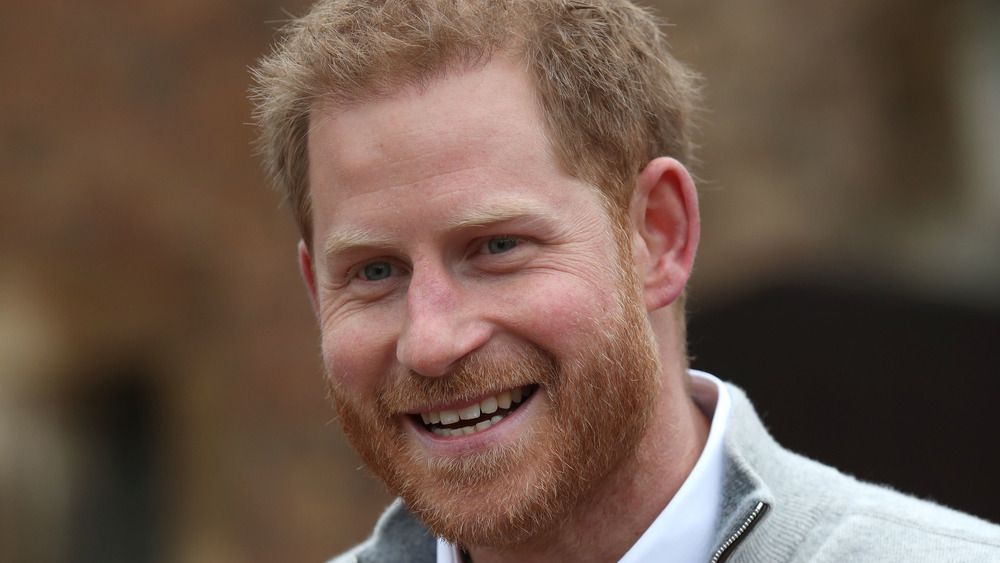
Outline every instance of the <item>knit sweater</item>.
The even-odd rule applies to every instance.
[[[896,492],[884,486],[863,483],[836,470],[782,448],[769,435],[743,391],[727,383],[734,404],[725,439],[726,461],[723,504],[716,530],[716,551],[711,562],[777,562],[1000,561],[1000,527],[972,516]],[[369,539],[330,562],[434,563],[436,559],[436,539],[398,500],[386,510]]]

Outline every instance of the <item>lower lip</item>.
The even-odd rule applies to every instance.
[[[413,417],[407,415],[403,415],[408,428],[425,447],[434,452],[444,455],[456,455],[486,448],[496,444],[516,432],[521,425],[526,424],[526,420],[540,405],[543,392],[541,388],[537,388],[518,408],[506,416],[499,422],[484,430],[471,434],[459,436],[441,437],[431,432],[421,423]]]

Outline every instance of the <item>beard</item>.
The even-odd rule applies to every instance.
[[[477,546],[497,548],[521,544],[545,535],[633,455],[648,426],[659,391],[660,366],[656,347],[635,279],[617,279],[618,312],[599,322],[600,329],[588,334],[581,330],[580,355],[563,359],[532,343],[472,353],[448,376],[431,378],[403,369],[381,378],[373,402],[361,402],[351,397],[331,380],[331,395],[345,433],[363,461],[433,533],[463,547]],[[549,401],[534,413],[535,419],[515,439],[455,459],[431,456],[407,432],[398,414],[417,404],[443,404],[524,385],[537,385],[536,393],[544,393]]]

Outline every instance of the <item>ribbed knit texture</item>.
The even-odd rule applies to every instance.
[[[716,541],[720,546],[740,525],[748,512],[760,501],[768,503],[769,509],[753,529],[725,561],[729,563],[755,562],[980,561],[1000,561],[1000,526],[932,503],[901,494],[887,487],[860,482],[831,468],[784,449],[770,437],[743,391],[728,384],[734,406],[726,438],[726,450],[729,456],[726,474],[723,514]]]

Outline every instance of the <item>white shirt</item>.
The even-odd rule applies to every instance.
[[[725,456],[724,451],[724,436],[730,414],[731,400],[727,390],[720,380],[709,374],[691,369],[693,399],[705,416],[711,420],[710,432],[704,448],[693,469],[673,498],[626,554],[620,559],[618,563],[636,563],[652,561],[661,561],[701,563],[709,559],[713,552],[713,538],[721,500]],[[437,563],[462,563],[459,549],[445,539],[437,538]]]

